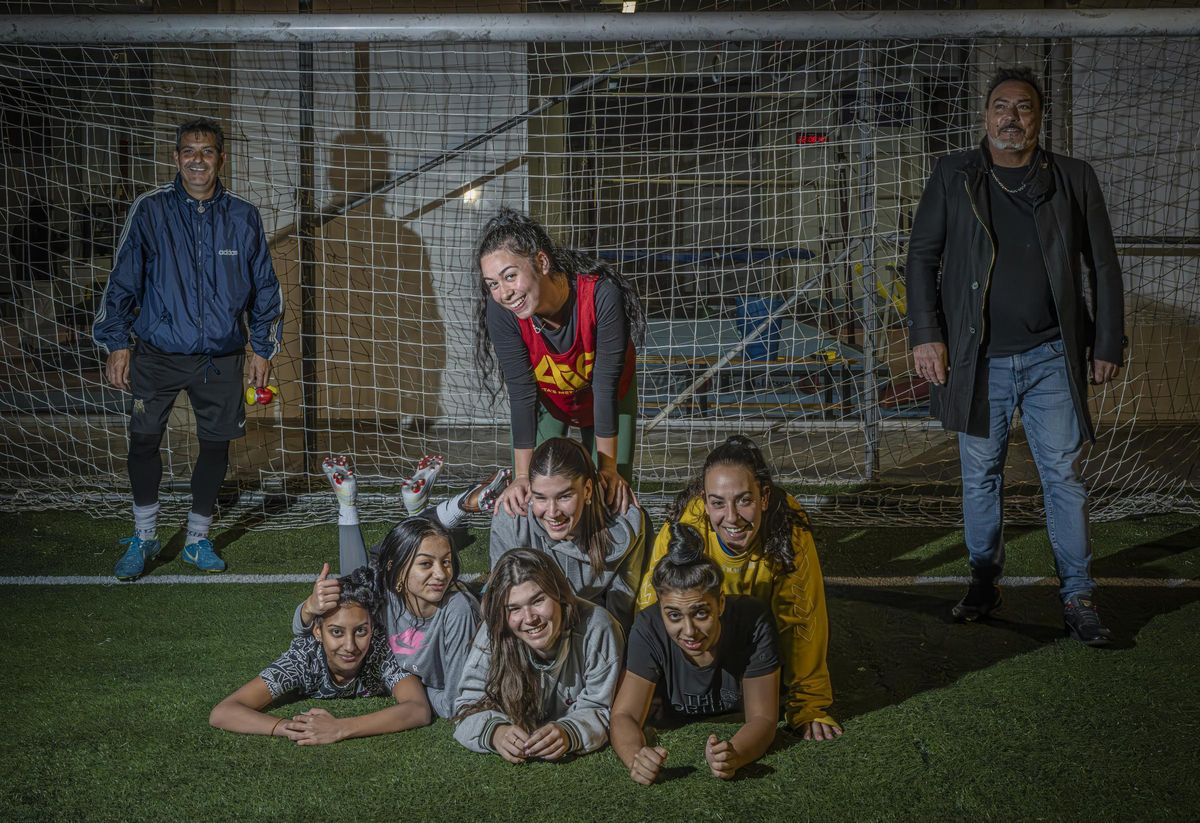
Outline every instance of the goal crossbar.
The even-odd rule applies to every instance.
[[[846,12],[647,13],[625,14],[470,14],[464,13],[385,15],[374,14],[114,15],[0,15],[0,44],[240,43],[339,43],[572,42],[576,41],[641,42],[651,40],[748,42],[790,40],[875,40],[929,38],[1199,36],[1200,9],[1167,9]]]

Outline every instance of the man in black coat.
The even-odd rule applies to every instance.
[[[957,621],[973,621],[987,616],[1002,604],[998,580],[1004,561],[1002,496],[1004,466],[1013,411],[1017,408],[1042,482],[1049,532],[1061,585],[1065,625],[1073,637],[1094,646],[1112,640],[1093,603],[1086,492],[1078,469],[1083,443],[1095,437],[1087,406],[1087,383],[1103,384],[1118,376],[1123,354],[1123,285],[1110,223],[1095,172],[1083,161],[1053,154],[1038,145],[1043,100],[1036,77],[1025,67],[998,71],[988,88],[985,116],[986,136],[979,148],[942,157],[928,181],[914,220],[906,272],[910,338],[917,374],[931,383],[931,412],[959,436],[965,532],[973,583],[952,612]]]

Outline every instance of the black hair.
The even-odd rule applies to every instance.
[[[787,503],[785,491],[774,483],[771,470],[757,445],[745,435],[732,435],[709,453],[700,471],[676,497],[669,513],[669,520],[680,520],[692,500],[703,499],[705,478],[709,470],[716,465],[738,465],[748,470],[759,485],[762,494],[767,496],[768,504],[758,534],[763,554],[780,572],[789,573],[795,569],[792,531],[796,528],[812,531],[807,515],[801,510],[794,509]]]
[[[224,133],[222,127],[215,121],[205,118],[199,118],[182,123],[177,126],[175,147],[176,153],[182,149],[183,139],[186,135],[196,133],[210,135],[215,138],[216,146],[218,153],[224,153]]]
[[[985,97],[985,107],[989,106],[995,89],[1001,84],[1008,81],[1018,81],[1029,85],[1033,90],[1038,103],[1039,112],[1044,109],[1043,93],[1037,77],[1029,66],[1018,66],[1016,67],[1005,67],[998,69],[991,79]]]
[[[659,599],[666,591],[686,591],[699,589],[707,594],[720,595],[723,577],[722,572],[713,560],[704,553],[704,541],[699,531],[689,524],[671,521],[668,525],[670,535],[667,554],[658,561],[652,573],[651,583]]]
[[[395,592],[403,609],[408,609],[404,588],[404,582],[412,562],[422,542],[428,537],[440,537],[450,543],[453,575],[452,584],[458,580],[460,569],[460,560],[449,532],[443,525],[432,519],[419,516],[408,518],[397,524],[382,540],[375,570],[375,585],[378,592]]]
[[[635,346],[639,345],[645,333],[645,315],[634,285],[606,263],[576,250],[559,246],[550,236],[544,226],[526,214],[504,207],[485,224],[475,250],[474,263],[478,281],[474,362],[480,382],[495,398],[496,392],[489,379],[496,365],[487,324],[487,303],[492,298],[482,278],[481,261],[488,254],[503,249],[531,260],[541,251],[550,259],[550,273],[564,275],[572,281],[579,274],[597,274],[600,279],[613,281],[620,292],[628,326],[628,333]]]
[[[356,605],[364,609],[374,622],[376,617],[380,600],[376,591],[374,577],[370,570],[365,567],[361,567],[346,575],[337,578],[340,587],[340,591],[337,608],[349,605]],[[325,615],[317,615],[314,619],[314,626],[323,625]],[[326,614],[331,614],[332,610]]]

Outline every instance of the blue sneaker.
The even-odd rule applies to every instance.
[[[114,568],[114,575],[118,580],[127,581],[135,579],[143,573],[146,561],[155,558],[161,549],[161,542],[156,539],[144,539],[134,536],[120,539],[119,544],[128,546],[128,548],[116,564]]]
[[[213,545],[208,539],[203,539],[195,543],[186,545],[180,556],[183,561],[194,566],[199,570],[210,573],[224,572],[226,566],[225,562],[215,553]]]

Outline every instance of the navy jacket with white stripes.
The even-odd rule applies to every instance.
[[[249,339],[254,352],[268,360],[278,353],[282,338],[283,298],[257,207],[226,190],[218,180],[213,197],[201,203],[188,196],[178,175],[173,183],[143,194],[133,203],[116,249],[114,265],[93,326],[93,338],[106,353],[131,347],[131,335],[167,353],[221,355],[243,350]]]

